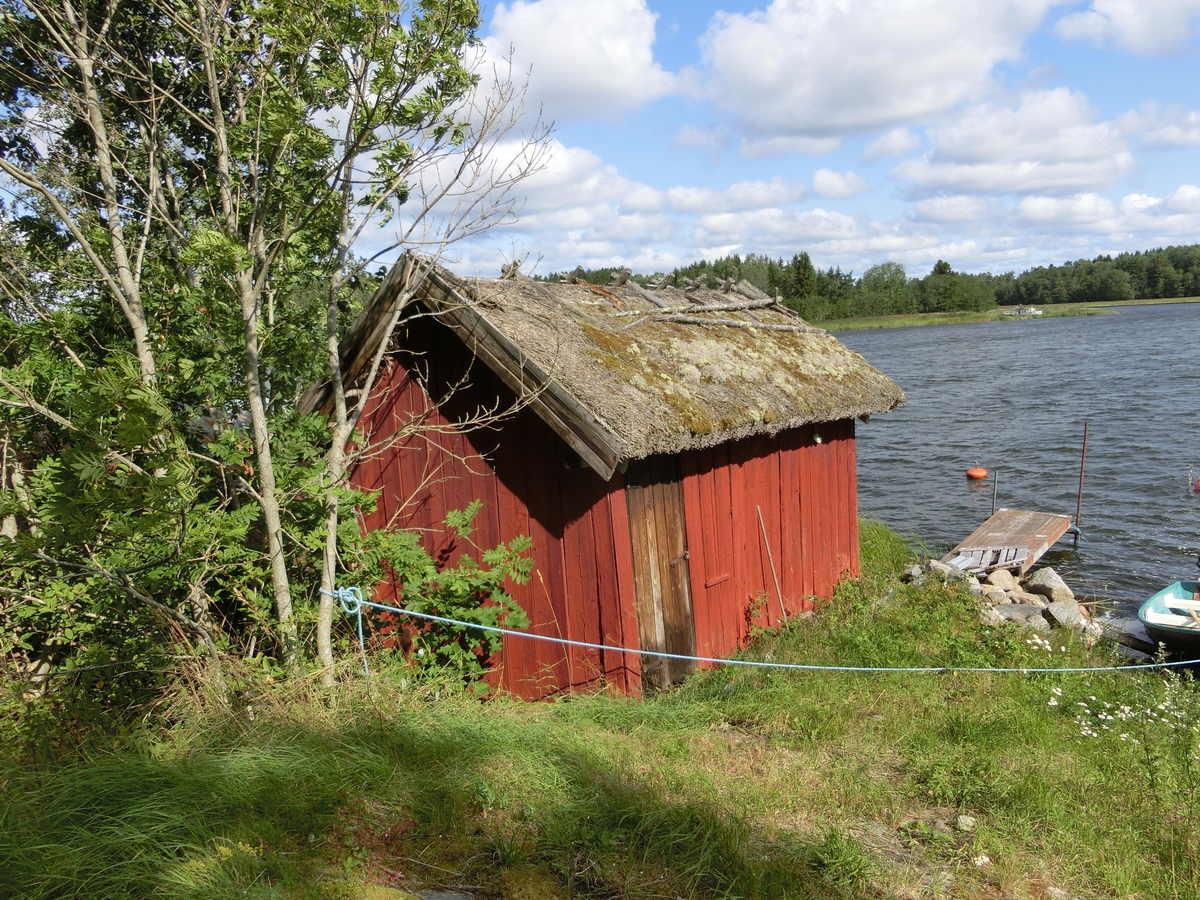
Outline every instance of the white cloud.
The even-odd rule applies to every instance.
[[[1155,104],[1147,103],[1140,112],[1129,112],[1119,117],[1118,124],[1128,133],[1141,135],[1141,147],[1148,149],[1170,149],[1200,146],[1200,111],[1187,111],[1177,107],[1161,109]]]
[[[653,56],[656,17],[642,0],[517,0],[510,4],[497,4],[491,23],[491,34],[483,41],[488,59],[493,62],[506,58],[511,46],[516,72],[531,71],[527,105],[545,104],[548,118],[611,118],[673,92],[676,78],[661,68]]]
[[[670,206],[676,211],[688,213],[711,213],[746,210],[792,203],[804,197],[808,193],[805,184],[778,177],[769,181],[748,181],[736,183],[722,190],[691,187],[671,187],[666,193]]]
[[[1116,215],[1117,207],[1113,202],[1095,193],[1087,193],[1070,197],[1060,198],[1040,196],[1026,197],[1020,201],[1019,211],[1026,220],[1039,223],[1049,223],[1090,224],[1109,219]]]
[[[964,195],[951,195],[925,199],[915,204],[915,212],[918,219],[933,222],[977,222],[982,220],[995,205],[993,201],[979,197]]]
[[[889,131],[872,141],[865,150],[862,156],[863,161],[870,162],[885,158],[902,156],[920,146],[922,140],[906,128],[896,128]]]
[[[863,234],[863,229],[853,217],[839,213],[818,209],[807,211],[793,211],[774,208],[767,208],[738,213],[709,214],[698,217],[694,238],[699,241],[740,246],[747,250],[763,251],[754,249],[761,246],[770,247],[790,244],[795,247],[803,246],[808,242],[857,237]]]
[[[459,257],[453,268],[466,274],[495,275],[503,259],[528,250],[542,273],[572,269],[576,266],[630,265],[639,271],[664,271],[696,259],[751,252],[787,257],[806,249],[817,264],[859,273],[884,260],[903,262],[922,275],[940,257],[962,270],[1002,270],[1093,255],[1099,252],[1195,241],[1200,237],[1200,185],[1186,184],[1161,196],[1138,193],[1112,194],[1095,187],[1064,191],[1060,179],[1048,190],[1022,189],[1018,199],[955,190],[905,203],[902,212],[889,219],[816,207],[803,183],[783,177],[709,186],[675,185],[661,189],[628,177],[593,151],[555,142],[549,165],[521,186],[528,199],[517,222],[498,227],[452,250]],[[1029,143],[1044,166],[1085,165],[1075,144],[1051,128],[1030,128],[1028,111],[973,109],[961,122],[930,133],[934,153],[949,154],[978,181],[982,168],[995,167],[998,181],[1011,186],[1014,148]],[[819,191],[823,182],[849,184],[855,175],[827,170],[813,177]],[[1073,94],[1057,116],[1063,130],[1077,127],[1065,112],[1087,107]],[[974,139],[990,134],[998,147],[977,146]],[[1121,147],[1100,142],[1105,153]]]
[[[841,145],[839,137],[775,136],[767,138],[741,139],[739,150],[739,155],[744,159],[751,160],[778,157],[794,154],[813,156],[822,156],[836,151]]]
[[[863,177],[852,171],[848,171],[843,175],[823,167],[815,172],[813,178],[813,184],[814,192],[819,196],[827,198],[847,198],[870,190],[870,186]]]
[[[1197,22],[1200,17],[1200,0],[1094,0],[1088,9],[1065,16],[1056,23],[1056,32],[1065,39],[1084,39],[1100,46],[1115,46],[1148,56],[1164,55],[1184,51],[1194,36]]]
[[[1160,198],[1144,194],[1128,194],[1117,203],[1093,192],[1067,197],[1026,197],[1018,205],[1019,213],[1027,223],[1043,227],[1051,226],[1060,232],[1069,230],[1118,236],[1126,240],[1135,235],[1141,237],[1143,243],[1151,244],[1180,235],[1194,235],[1200,231],[1200,188],[1193,185],[1181,185],[1170,197]]]
[[[978,99],[992,88],[992,70],[999,62],[1019,58],[1025,38],[1038,27],[1051,0],[861,0],[773,0],[765,10],[748,13],[717,13],[701,43],[708,74],[707,95],[719,106],[730,112],[752,137],[793,136],[825,137],[903,125],[952,109],[964,101]]]
[[[521,192],[526,198],[524,213],[545,213],[599,203],[615,202],[632,193],[638,185],[620,174],[616,167],[605,163],[601,157],[589,150],[579,147],[568,147],[553,138],[550,144],[550,154],[545,168],[521,184]]]
[[[911,194],[956,193],[1000,194],[1005,193],[1072,193],[1109,186],[1134,169],[1134,161],[1120,128],[1113,122],[1096,123],[1097,114],[1083,95],[1061,88],[1025,94],[1015,109],[983,105],[968,110],[958,122],[928,131],[933,148],[920,159],[906,161],[892,170],[892,177],[909,181]]]
[[[1169,211],[1183,213],[1200,213],[1200,187],[1193,185],[1182,185],[1166,200],[1165,205]]]

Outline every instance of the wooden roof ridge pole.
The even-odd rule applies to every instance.
[[[707,326],[716,325],[741,328],[752,328],[767,331],[791,332],[821,334],[828,333],[824,330],[810,325],[784,325],[769,323],[748,322],[730,319],[719,318],[709,319],[694,315],[670,315],[656,317],[656,321],[671,322]],[[697,309],[696,313],[704,310]]]
[[[703,311],[723,311],[727,312],[766,308],[774,306],[775,300],[758,298],[759,299],[733,301],[724,303],[706,304]],[[652,300],[660,305],[662,313],[650,313],[650,316],[657,318],[661,315],[686,314],[694,314],[700,311],[693,305],[677,305],[673,306],[662,303],[661,299],[655,296]],[[643,313],[634,311],[621,314],[625,316],[639,315]],[[644,289],[640,290],[645,294],[650,294]],[[613,318],[622,317],[614,314]],[[629,286],[635,286],[631,282]]]
[[[633,288],[638,294],[659,308],[664,310],[669,308],[668,304],[658,297],[652,292],[633,281],[628,281],[626,285]]]
[[[756,505],[760,527],[767,552],[773,578],[776,587],[777,595],[782,615],[782,623],[786,626],[789,621],[788,615],[786,610],[774,561],[761,510],[761,505]]]

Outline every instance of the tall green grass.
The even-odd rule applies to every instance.
[[[1076,896],[1171,898],[1197,895],[1195,795],[1176,759],[1196,749],[1179,730],[1136,747],[1112,734],[1084,737],[1074,704],[1155,704],[1168,694],[1190,710],[1191,685],[1154,676],[886,675],[793,672],[722,667],[702,672],[671,692],[641,701],[595,695],[533,705],[400,685],[400,673],[379,672],[370,691],[351,673],[333,695],[308,695],[301,686],[266,687],[231,711],[194,707],[172,733],[144,735],[127,749],[34,766],[14,748],[0,773],[0,897],[59,898],[358,897],[365,883],[472,887],[480,900],[530,900],[531,896],[749,898],[923,896],[937,883],[948,896],[1035,896],[1053,886]],[[901,583],[895,576],[920,549],[874,522],[861,525],[862,578],[845,582],[818,616],[757,639],[745,655],[760,660],[851,665],[1027,666],[1109,661],[1108,653],[1057,634],[1050,652],[1021,631],[980,626],[974,600],[957,585]],[[960,812],[979,820],[973,832],[949,830]]]

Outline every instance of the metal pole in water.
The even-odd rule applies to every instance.
[[[1074,545],[1077,549],[1079,535],[1078,527],[1080,522],[1081,512],[1082,495],[1086,465],[1086,459],[1088,442],[1089,422],[1085,422],[1085,427],[1082,451],[1081,466],[1077,499],[1077,508],[1074,525],[1075,529]]]
[[[998,481],[998,470],[993,471],[993,487],[992,506],[991,515],[994,515],[996,510],[997,491]]]

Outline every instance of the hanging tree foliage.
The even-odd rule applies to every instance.
[[[435,585],[410,545],[364,545],[352,510],[369,499],[348,488],[354,433],[370,386],[348,398],[338,370],[337,342],[378,279],[379,267],[403,246],[437,258],[450,243],[512,218],[514,188],[543,164],[548,131],[536,122],[523,132],[522,89],[499,64],[481,65],[474,0],[226,2],[222,0],[0,0],[0,250],[5,314],[0,321],[0,562],[11,576],[0,588],[0,646],[33,696],[64,668],[154,671],[181,652],[202,651],[219,681],[221,654],[238,652],[271,665],[269,653],[294,666],[313,649],[332,678],[332,606],[317,589],[335,583],[340,566],[361,564],[363,577],[385,571],[477,605],[526,571],[519,545],[483,557],[477,572],[453,571]],[[315,379],[332,379],[336,401],[332,425],[295,413],[296,396]],[[453,578],[475,580],[477,590],[458,590]]]

